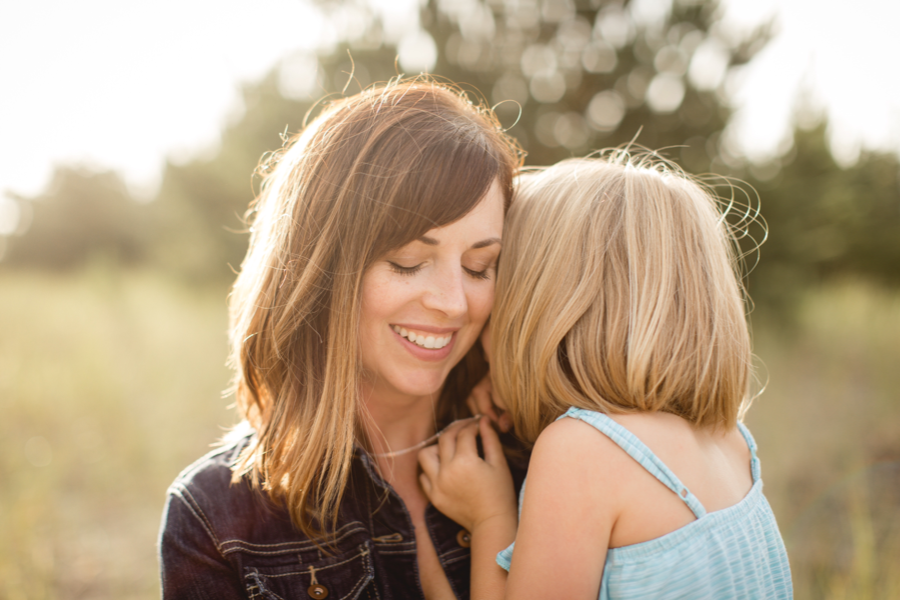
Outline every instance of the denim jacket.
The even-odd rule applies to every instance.
[[[159,546],[163,600],[229,600],[242,598],[276,600],[326,598],[332,600],[371,599],[424,599],[418,571],[415,535],[410,515],[398,494],[378,476],[366,453],[357,448],[335,533],[336,549],[326,545],[321,549],[291,523],[288,511],[244,481],[231,485],[231,465],[248,442],[249,435],[209,453],[182,472],[169,489],[160,532]],[[470,555],[468,533],[429,504],[424,517],[442,567],[458,600],[469,599]],[[520,486],[525,470],[512,466],[514,481]]]

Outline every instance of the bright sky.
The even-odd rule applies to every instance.
[[[215,147],[222,124],[240,114],[239,84],[260,78],[280,57],[308,55],[319,43],[333,42],[335,34],[308,0],[159,0],[148,4],[112,0],[31,0],[0,3],[0,82],[0,204],[5,190],[29,196],[40,193],[56,163],[79,163],[120,170],[136,191],[153,190],[166,155],[176,159]],[[841,159],[851,162],[861,143],[872,147],[900,149],[900,71],[895,62],[900,53],[900,36],[896,35],[900,6],[896,0],[856,0],[853,4],[835,0],[723,0],[731,27],[745,28],[777,13],[780,25],[778,36],[734,84],[735,98],[741,109],[732,131],[738,144],[749,156],[760,157],[773,153],[784,138],[795,97],[802,82],[826,108],[834,124],[833,139]],[[394,10],[419,0],[371,0],[378,10]]]
[[[829,114],[831,150],[838,162],[854,164],[861,147],[900,151],[900,68],[896,65],[900,52],[900,37],[896,34],[900,19],[900,3],[895,0],[856,0],[852,3],[841,0],[724,0],[727,22],[738,28],[764,21],[771,15],[777,15],[777,35],[746,69],[736,86],[735,102],[741,108],[732,126],[739,145],[750,157],[762,157],[773,152],[789,131],[788,125],[798,92],[808,91],[817,105]]]

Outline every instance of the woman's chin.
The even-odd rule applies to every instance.
[[[433,397],[437,395],[441,390],[446,379],[446,376],[437,377],[433,375],[416,376],[415,374],[410,374],[409,376],[401,378],[393,382],[391,386],[398,395],[407,396],[412,398]]]

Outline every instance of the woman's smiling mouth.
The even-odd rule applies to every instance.
[[[438,350],[443,348],[451,342],[453,336],[452,332],[444,335],[413,331],[398,325],[391,325],[391,328],[398,334],[421,348]]]

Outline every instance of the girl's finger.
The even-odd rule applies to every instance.
[[[419,451],[418,456],[418,461],[424,473],[431,479],[436,479],[440,468],[440,459],[439,459],[437,446],[430,446]]]
[[[487,419],[483,418],[479,420],[479,430],[481,435],[485,456],[486,462],[492,466],[507,465],[506,460],[501,443],[497,434]]]
[[[438,440],[438,451],[441,462],[447,463],[454,457],[456,450],[456,439],[458,434],[462,427],[466,425],[467,421],[460,421],[452,425],[445,430],[441,434]]]
[[[423,472],[423,473],[419,475],[419,479],[420,485],[425,493],[430,499],[432,494],[433,487],[430,479],[427,474]]]
[[[466,425],[459,433],[457,437],[457,444],[456,455],[462,455],[477,456],[477,446],[476,439],[478,432],[478,421],[474,421]]]
[[[466,400],[467,406],[471,414],[476,415],[474,414],[479,414],[479,408],[475,399],[471,394]]]

